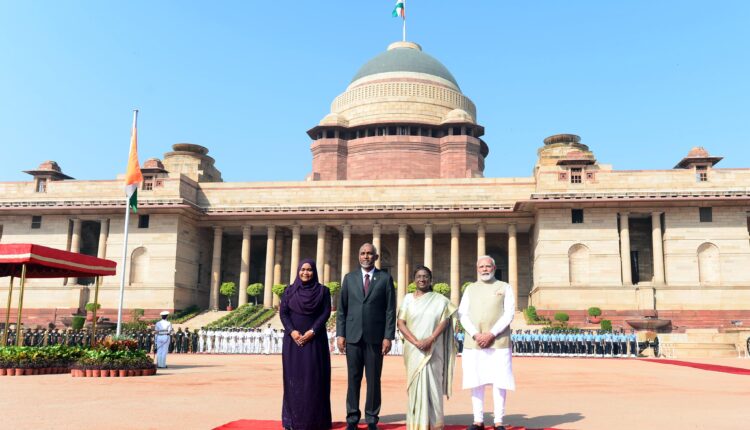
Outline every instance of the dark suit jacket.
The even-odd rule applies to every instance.
[[[392,277],[386,272],[375,269],[370,285],[367,296],[364,295],[363,286],[363,276],[360,268],[344,277],[339,299],[337,311],[337,336],[346,338],[347,343],[356,343],[363,339],[366,343],[375,344],[382,343],[383,339],[393,340],[395,336],[396,312],[396,293]]]

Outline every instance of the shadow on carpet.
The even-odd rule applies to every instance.
[[[214,430],[282,430],[281,421],[255,420],[237,420],[215,428]],[[381,423],[377,426],[382,430],[401,430],[405,429],[405,425],[400,423]],[[561,430],[552,428],[536,429],[506,425],[506,429],[511,430]],[[467,425],[447,425],[444,430],[464,430]],[[333,424],[333,430],[342,430],[346,427],[345,423],[338,422]],[[360,424],[359,429],[366,429],[365,424]]]

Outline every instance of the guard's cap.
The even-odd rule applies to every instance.
[[[169,315],[169,312],[165,310],[164,312],[163,310],[160,314],[161,316],[165,316]]]

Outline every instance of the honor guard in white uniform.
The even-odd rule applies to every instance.
[[[156,323],[155,328],[156,335],[155,337],[155,341],[157,360],[157,368],[166,368],[166,357],[169,351],[169,347],[172,333],[174,332],[172,325],[167,319],[169,313],[167,310],[160,313],[162,319]]]
[[[273,342],[274,331],[271,327],[269,323],[263,333],[263,354],[267,355],[271,353],[271,349]]]
[[[198,342],[199,346],[197,351],[201,353],[205,352],[205,342],[206,332],[205,330],[202,326],[198,333]]]

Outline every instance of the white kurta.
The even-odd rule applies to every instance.
[[[461,388],[468,389],[489,384],[497,388],[511,390],[515,390],[515,382],[512,370],[511,349],[507,348],[495,349],[497,348],[475,349],[464,348],[462,355],[463,383]],[[491,332],[496,336],[505,330],[509,326],[513,319],[515,311],[515,299],[511,286],[506,283],[503,310],[503,316],[493,325]],[[463,295],[458,311],[460,321],[468,337],[472,337],[479,332],[468,314],[469,304],[469,295]]]

